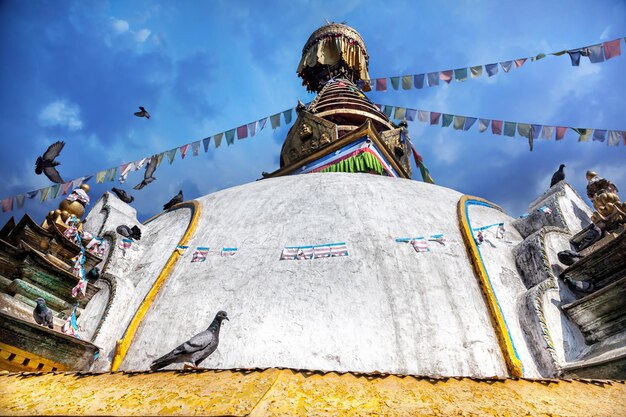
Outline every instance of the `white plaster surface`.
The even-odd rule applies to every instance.
[[[504,223],[505,231],[504,237],[499,239],[494,236],[498,227],[493,227],[482,232],[487,240],[478,246],[495,295],[497,299],[516,352],[523,366],[523,377],[537,377],[541,376],[534,359],[527,346],[520,320],[526,287],[517,269],[513,252],[513,248],[522,241],[521,235],[511,224],[511,217],[496,209],[480,205],[470,205],[467,210],[471,228],[478,228],[498,223]]]
[[[187,228],[191,218],[191,209],[181,208],[165,213],[143,226],[136,220],[136,210],[107,192],[94,206],[87,218],[87,224],[93,229],[89,232],[109,236],[114,240],[111,245],[110,259],[104,272],[111,274],[116,286],[115,297],[111,300],[105,296],[94,297],[88,306],[89,314],[82,313],[81,321],[88,323],[95,321],[101,315],[108,303],[112,304],[100,330],[92,342],[101,348],[100,358],[94,365],[95,370],[109,369],[116,341],[121,338],[135,312],[156,279]],[[122,223],[131,227],[137,225],[142,231],[141,239],[133,243],[130,249],[125,250],[116,246],[121,238],[114,229]]]
[[[231,318],[222,327],[219,349],[201,365],[210,368],[284,367],[343,371],[376,371],[425,375],[506,376],[507,372],[479,285],[472,269],[459,230],[456,211],[461,193],[427,183],[362,174],[324,173],[268,179],[224,190],[198,199],[202,206],[202,215],[195,235],[147,314],[120,369],[125,370],[148,369],[150,362],[206,328],[218,310],[226,310]],[[349,257],[294,261],[279,259],[283,246],[321,244],[347,241]],[[431,252],[417,254],[408,243],[395,243],[394,238],[430,235],[444,232],[447,242],[446,247],[430,241]],[[516,274],[508,271],[497,282],[503,304],[514,306],[521,285]],[[132,280],[146,283],[155,272],[145,259],[146,268],[134,268]],[[190,263],[195,246],[208,246],[212,249],[205,263]],[[510,247],[500,249],[507,269],[515,270]],[[219,250],[225,246],[240,248],[234,257],[220,257]],[[475,213],[476,224],[493,220],[491,211]],[[162,262],[170,253],[161,249],[161,258],[155,255],[151,262]],[[510,217],[498,212],[495,221],[512,221]],[[184,230],[182,223],[168,227],[168,231]]]

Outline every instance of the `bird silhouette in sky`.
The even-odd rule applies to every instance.
[[[48,147],[45,153],[41,156],[37,158],[36,163],[35,172],[38,176],[43,172],[53,183],[64,183],[64,181],[55,167],[61,164],[54,159],[59,155],[65,144],[63,141],[57,141]]]
[[[139,107],[140,111],[139,112],[135,112],[134,115],[138,117],[144,117],[148,119],[152,118],[151,117],[150,114],[144,107],[140,106]]]

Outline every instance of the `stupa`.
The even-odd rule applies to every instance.
[[[348,415],[388,414],[396,415],[475,413],[544,415],[615,414],[625,409],[626,347],[625,313],[613,310],[607,319],[594,301],[577,308],[580,297],[562,278],[575,275],[577,263],[567,269],[557,260],[557,252],[574,247],[591,222],[593,212],[571,186],[561,181],[529,205],[529,215],[514,219],[492,202],[411,178],[410,141],[407,124],[394,125],[363,93],[369,90],[368,55],[362,37],[348,25],[332,23],[317,29],[305,44],[298,72],[308,90],[319,93],[309,105],[298,104],[298,116],[283,145],[279,169],[258,180],[179,204],[139,224],[135,209],[108,192],[94,204],[83,227],[89,234],[110,240],[110,249],[103,260],[99,288],[77,318],[84,339],[99,348],[99,356],[77,374],[42,374],[22,380],[18,374],[1,375],[6,409],[12,413],[52,414],[54,407],[40,397],[61,401],[63,414]],[[219,349],[201,364],[205,371],[179,372],[183,365],[172,365],[163,371],[148,371],[151,362],[207,327],[217,311],[226,310],[230,319],[221,329]],[[115,229],[120,224],[140,226],[142,239],[125,245]],[[595,299],[616,299],[614,291],[623,291],[623,271],[613,272],[608,287]],[[595,310],[608,326],[587,327]],[[624,229],[615,229],[612,241],[623,245]],[[603,379],[599,383],[578,378]]]

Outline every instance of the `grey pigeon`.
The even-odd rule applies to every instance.
[[[219,336],[222,320],[229,320],[225,311],[219,311],[210,325],[208,329],[194,336],[189,340],[185,342],[167,354],[153,361],[149,368],[152,370],[157,370],[174,363],[188,362],[193,364],[197,368],[201,362],[213,353],[217,348],[219,341]]]
[[[63,141],[57,141],[48,147],[45,153],[41,156],[37,158],[36,163],[35,172],[38,176],[43,172],[52,182],[57,183],[64,183],[64,181],[55,167],[61,164],[54,159],[59,155],[65,144]]]
[[[148,119],[151,117],[149,113],[144,107],[140,106],[139,107],[140,111],[139,112],[135,112],[134,115],[138,117],[144,117]]]
[[[561,164],[559,168],[553,175],[551,181],[550,187],[554,186],[556,184],[561,181],[565,179],[565,175],[563,170],[565,166],[564,164]]]
[[[121,200],[126,203],[130,203],[134,201],[134,197],[129,195],[126,191],[113,187],[112,192]]]
[[[36,299],[37,305],[33,312],[33,317],[36,323],[53,329],[53,318],[52,311],[48,308],[44,299],[40,297]]]
[[[86,274],[86,278],[90,281],[96,281],[100,276],[100,271],[98,267],[94,267]]]
[[[180,189],[179,193],[163,206],[163,210],[167,210],[174,206],[175,205],[182,202],[184,197],[183,198],[183,193]]]
[[[569,266],[573,264],[579,259],[583,258],[583,256],[573,251],[569,250],[560,251],[557,255],[559,261],[565,265]]]
[[[137,227],[139,226],[134,226],[131,228],[125,225],[121,225],[116,228],[117,233],[127,238],[130,238],[134,240],[140,240],[141,238],[141,230]]]
[[[156,169],[158,160],[156,156],[152,156],[150,160],[146,166],[146,168],[143,181],[132,188],[139,190],[155,180],[157,179],[153,175]]]

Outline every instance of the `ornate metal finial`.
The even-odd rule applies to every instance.
[[[320,92],[325,82],[334,77],[343,77],[354,82],[361,80],[369,80],[368,67],[368,56],[363,40],[358,32],[345,24],[327,22],[325,25],[314,31],[305,44],[297,71],[309,91]],[[369,88],[369,84],[365,83],[363,88]]]
[[[78,188],[74,189],[59,205],[57,209],[49,212],[46,217],[42,225],[42,227],[47,229],[53,223],[64,226],[70,217],[74,215],[76,219],[81,219],[85,212],[85,207],[90,203],[90,198],[87,193],[91,190],[89,184],[81,184]]]

